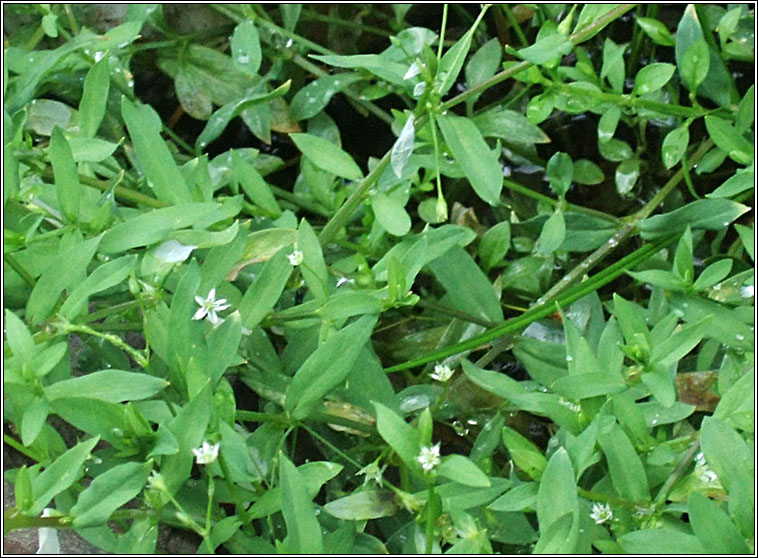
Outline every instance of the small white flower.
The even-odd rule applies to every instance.
[[[208,320],[215,326],[219,325],[223,320],[218,317],[217,313],[230,307],[230,305],[226,304],[226,299],[215,300],[215,287],[209,291],[208,296],[204,299],[199,296],[195,296],[195,301],[200,307],[193,316],[193,320],[200,320],[207,317]]]
[[[201,447],[192,449],[192,451],[195,456],[195,460],[198,465],[204,465],[213,463],[217,459],[220,443],[211,444],[206,441],[204,441]]]
[[[696,464],[694,474],[704,483],[712,483],[716,481],[718,477],[717,477],[716,473],[709,468],[705,459],[703,452],[699,452],[695,458]]]
[[[291,265],[295,266],[299,266],[303,261],[304,256],[302,251],[298,250],[294,250],[292,253],[287,256],[289,261]]]
[[[597,524],[601,524],[611,520],[613,516],[612,510],[609,504],[593,503],[592,510],[590,516],[595,522]]]
[[[453,370],[448,366],[444,364],[436,364],[434,370],[434,371],[429,374],[431,378],[437,381],[442,382],[447,382],[451,378],[453,374]]]
[[[420,454],[417,459],[425,471],[430,471],[440,464],[440,442],[435,445],[422,447]]]

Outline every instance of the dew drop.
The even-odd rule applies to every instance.
[[[292,38],[290,38],[285,45],[285,48],[290,48],[293,44],[294,42]]]
[[[742,334],[736,334],[736,339],[739,341],[743,341],[744,339],[744,335]]]
[[[618,242],[619,241],[614,238],[611,238],[608,242],[609,246],[613,247],[617,246]]]
[[[573,361],[573,356],[571,355],[566,355],[566,361],[569,362]]]

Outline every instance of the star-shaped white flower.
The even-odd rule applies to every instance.
[[[380,486],[383,484],[383,475],[382,475],[384,467],[380,468],[377,461],[374,461],[369,464],[358,471],[355,475],[364,475],[364,485],[370,482],[373,482]]]
[[[438,364],[434,366],[434,371],[429,374],[431,378],[437,381],[442,382],[447,382],[451,378],[453,374],[453,370],[448,366],[444,364]]]
[[[201,447],[192,449],[192,451],[195,456],[195,460],[198,465],[204,465],[213,463],[217,459],[220,443],[211,444],[206,441],[204,441]]]
[[[430,471],[440,464],[440,442],[435,445],[422,447],[420,454],[417,459],[425,471]]]
[[[206,318],[215,326],[219,325],[223,320],[218,317],[217,313],[230,307],[223,298],[218,300],[215,299],[215,287],[209,291],[208,297],[204,298],[200,296],[195,296],[195,301],[200,307],[193,316],[193,320],[199,320]]]
[[[595,522],[597,524],[601,524],[611,520],[613,517],[613,513],[611,508],[609,504],[594,503],[591,510],[590,516]]]
[[[303,263],[304,256],[302,251],[298,250],[295,250],[287,256],[290,264],[294,266],[298,266]]]

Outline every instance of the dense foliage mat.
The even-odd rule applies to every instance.
[[[16,507],[5,512],[5,528],[46,527],[73,529],[108,553],[153,553],[160,524],[194,533],[203,553],[750,553],[754,551],[754,11],[747,5],[353,5],[5,5],[3,189],[4,219],[4,450],[24,457],[4,475],[15,484]]]

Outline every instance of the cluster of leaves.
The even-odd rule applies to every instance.
[[[16,508],[6,513],[5,528],[41,526],[72,528],[109,553],[154,553],[160,523],[196,532],[202,552],[276,553],[473,553],[510,552],[747,553],[754,550],[753,226],[748,201],[754,193],[754,85],[735,81],[736,69],[753,63],[753,12],[745,7],[676,7],[672,26],[658,17],[659,5],[511,5],[441,8],[438,31],[408,24],[414,5],[320,7],[284,4],[203,6],[213,24],[180,34],[161,5],[131,5],[104,35],[83,27],[69,5],[8,7],[31,12],[30,23],[10,35],[4,54],[4,334],[5,442],[29,458],[27,465],[4,472],[15,484]],[[203,126],[188,139],[134,93],[143,55],[173,83],[180,110]],[[235,146],[211,158],[205,150],[240,120],[261,149]],[[560,146],[558,129],[567,120],[592,122],[589,159],[573,140]],[[367,146],[346,145],[345,110],[359,113],[372,133],[357,134]],[[374,149],[373,129],[393,146],[380,158],[358,155]],[[286,161],[264,146],[284,140],[297,155]],[[385,41],[381,53],[361,53],[364,37]],[[77,443],[66,443],[60,423],[76,431]],[[318,24],[338,28],[318,37]]]

